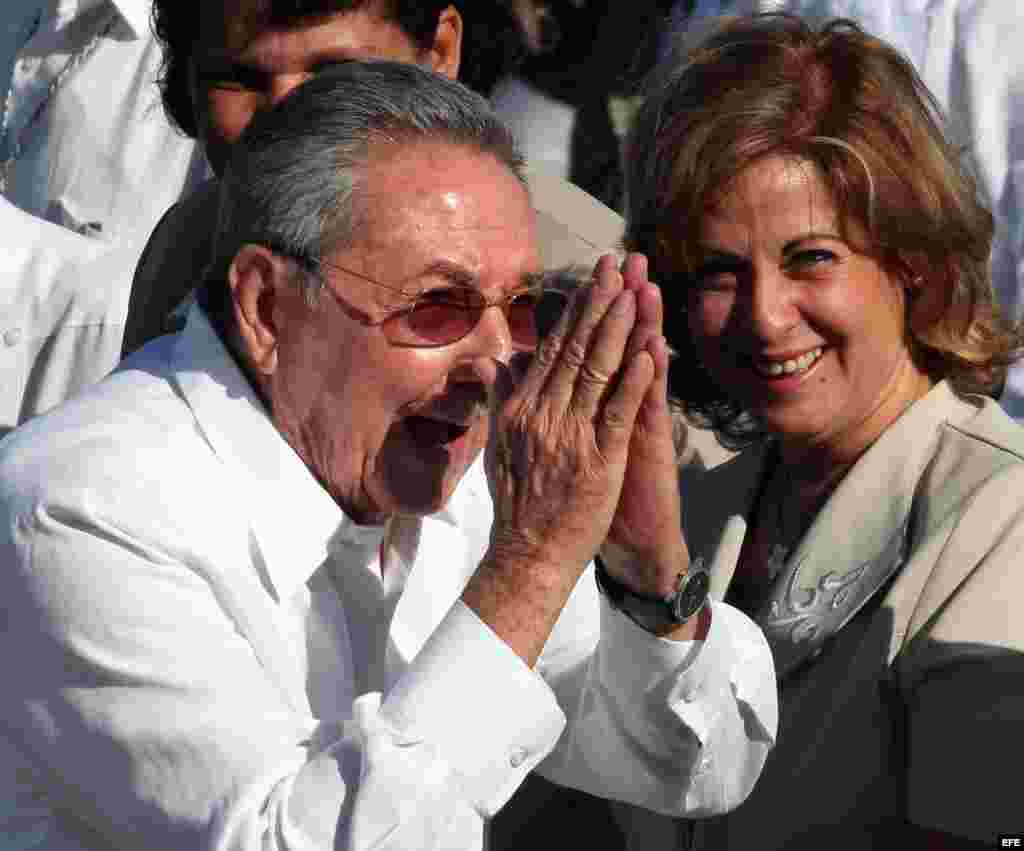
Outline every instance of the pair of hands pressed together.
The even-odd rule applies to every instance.
[[[494,390],[491,437],[485,456],[495,515],[489,551],[463,598],[525,660],[532,664],[585,566],[602,546],[610,572],[637,593],[665,596],[674,589],[677,575],[689,565],[680,525],[680,500],[667,392],[668,348],[662,334],[662,301],[657,287],[647,280],[647,261],[634,253],[618,269],[614,256],[604,256],[595,269],[593,285],[579,288],[521,376],[504,371]],[[694,638],[695,625],[687,623],[671,634],[673,638]]]

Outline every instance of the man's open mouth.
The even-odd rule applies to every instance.
[[[447,445],[457,440],[467,433],[470,425],[460,425],[422,416],[411,416],[404,419],[405,426],[416,444],[422,448],[434,448]]]

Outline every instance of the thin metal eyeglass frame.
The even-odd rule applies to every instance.
[[[455,284],[448,289],[463,289],[480,298],[483,302],[476,320],[462,335],[448,341],[436,343],[416,343],[394,339],[385,326],[392,321],[414,312],[423,296],[436,290],[426,290],[415,292],[387,284],[331,261],[306,257],[293,258],[311,267],[327,267],[347,274],[371,284],[411,299],[409,304],[390,313],[382,319],[374,320],[352,305],[325,281],[325,286],[349,318],[367,327],[381,327],[390,343],[396,346],[411,348],[439,348],[456,343],[468,336],[476,327],[487,309],[500,306],[507,318],[509,305],[517,298],[533,292],[539,299],[548,288],[546,284],[548,277],[545,273],[538,273],[534,284],[517,290],[498,299],[489,300],[473,287]],[[455,310],[467,310],[456,305],[451,305]]]

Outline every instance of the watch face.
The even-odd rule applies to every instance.
[[[706,598],[708,593],[710,581],[710,574],[704,570],[689,574],[685,586],[681,589],[675,598],[673,608],[674,620],[681,623],[698,611]]]

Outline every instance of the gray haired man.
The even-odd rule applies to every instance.
[[[735,610],[713,601],[645,630],[599,595],[589,563],[610,533],[618,545],[603,580],[629,593],[662,598],[688,570],[672,454],[659,295],[638,255],[618,269],[609,256],[540,344],[532,318],[540,288],[533,216],[513,143],[478,95],[412,65],[348,63],[303,84],[248,129],[224,178],[217,258],[183,332],[150,344],[85,395],[14,432],[0,448],[0,593],[6,608],[0,663],[7,674],[0,702],[0,796],[11,803],[5,835],[40,841],[48,848],[480,849],[486,823],[533,768],[556,781],[665,814],[698,815],[729,810],[749,793],[773,740],[776,720],[772,662],[761,633]]]

